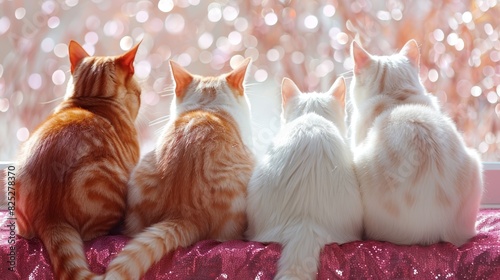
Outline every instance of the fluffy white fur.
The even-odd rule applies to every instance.
[[[280,242],[284,246],[278,266],[278,272],[275,279],[315,279],[321,247],[329,243],[343,243],[360,239],[362,234],[362,207],[358,184],[354,172],[352,154],[344,137],[346,128],[343,122],[344,115],[340,103],[346,90],[343,78],[338,78],[328,93],[301,93],[291,80],[284,78],[282,88],[284,125],[272,143],[267,153],[256,168],[249,184],[247,211],[249,225],[247,235],[250,239],[263,242]]]
[[[351,143],[364,206],[364,221],[365,233],[368,238],[392,242],[398,244],[429,244],[441,241],[447,241],[459,246],[475,235],[475,223],[483,188],[481,164],[477,152],[467,147],[452,121],[441,112],[435,98],[426,92],[418,76],[420,56],[418,46],[414,40],[410,40],[399,53],[389,56],[376,56],[368,53],[353,41],[351,48],[351,55],[354,61],[354,77],[351,83],[350,97],[353,104]]]

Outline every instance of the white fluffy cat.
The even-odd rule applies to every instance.
[[[475,223],[483,188],[481,163],[477,151],[467,148],[453,121],[442,113],[435,98],[426,92],[419,78],[419,66],[420,54],[416,40],[409,40],[399,53],[389,56],[377,56],[369,54],[354,41],[351,47],[351,55],[354,61],[354,75],[351,85],[350,97],[353,104],[351,143],[364,206],[364,224],[366,237],[373,239],[388,241],[398,244],[429,244],[441,241],[447,241],[459,246],[475,235]]]
[[[284,124],[272,143],[267,153],[255,169],[249,184],[247,209],[248,223],[247,237],[252,240],[263,242],[280,242],[284,246],[278,266],[278,272],[275,279],[315,279],[321,249],[326,243],[342,243],[362,239],[362,207],[358,183],[354,172],[352,154],[344,137],[346,130],[343,120],[344,114],[342,108],[345,92],[345,83],[343,78],[338,78],[327,93],[301,93],[293,81],[285,78],[282,84],[283,118]]]

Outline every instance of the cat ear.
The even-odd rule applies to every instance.
[[[351,56],[354,62],[354,72],[355,74],[359,74],[361,70],[367,67],[371,61],[371,55],[362,48],[356,41],[352,41],[351,46]]]
[[[404,46],[400,52],[400,54],[402,54],[406,56],[413,65],[417,67],[419,66],[420,54],[418,44],[415,39],[410,39]]]
[[[246,58],[243,62],[226,76],[226,80],[229,85],[230,86],[235,90],[236,90],[239,95],[242,96],[244,95],[244,82],[248,66],[251,62],[251,58]]]
[[[75,41],[71,40],[69,44],[69,48],[68,49],[71,66],[71,73],[73,74],[75,69],[78,64],[83,58],[91,56],[83,49],[83,47]]]
[[[328,92],[329,94],[333,95],[335,99],[339,102],[343,109],[345,106],[345,98],[346,86],[344,77],[340,77],[335,80],[335,81]]]
[[[133,64],[138,48],[142,41],[142,39],[139,43],[124,54],[120,56],[117,60],[124,68],[128,70],[129,74],[132,75],[134,74],[134,68]]]
[[[188,86],[189,86],[193,79],[193,77],[190,73],[177,63],[171,60],[170,59],[170,64],[172,76],[174,81],[175,81],[175,91],[176,97],[180,98],[183,97],[186,91]]]
[[[282,83],[281,89],[282,99],[282,105],[284,108],[290,99],[297,96],[301,94],[301,92],[297,86],[291,79],[287,78],[283,78]]]

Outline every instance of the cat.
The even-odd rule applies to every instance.
[[[83,242],[108,233],[125,215],[127,184],[130,174],[140,157],[137,133],[134,124],[140,105],[141,88],[134,78],[134,68],[133,64],[139,44],[121,56],[90,56],[76,41],[70,41],[69,46],[69,55],[72,77],[69,81],[65,97],[52,114],[39,126],[22,146],[17,164],[19,172],[16,181],[16,205],[15,214],[17,219],[19,236],[30,239],[36,237],[40,238],[48,253],[56,279],[90,279],[95,276],[89,269],[83,247]]]
[[[185,247],[204,239],[229,240],[242,238],[247,224],[245,212],[246,206],[246,190],[254,164],[254,156],[251,150],[252,144],[250,105],[244,90],[244,84],[248,66],[251,60],[247,58],[239,67],[228,73],[215,77],[208,77],[193,75],[176,63],[171,61],[171,71],[175,85],[175,93],[170,110],[171,118],[157,144],[155,149],[144,156],[133,172],[129,184],[128,207],[125,224],[125,233],[133,238],[108,266],[105,279],[140,279],[152,265],[159,261],[163,256],[179,247]]]
[[[274,279],[315,279],[319,262],[320,251],[325,244],[336,242],[340,244],[362,239],[362,206],[358,184],[354,170],[352,154],[345,136],[346,128],[343,120],[344,114],[345,81],[342,77],[337,79],[327,93],[302,93],[291,79],[285,78],[282,83],[282,116],[283,124],[281,129],[274,139],[262,161],[257,164],[248,187],[248,200],[247,205],[248,227],[246,235],[251,240],[262,242],[280,242],[284,246],[278,265],[278,271]]]
[[[398,54],[387,56],[376,56],[368,53],[354,41],[351,46],[351,53],[354,63],[354,75],[350,89],[350,96],[353,106],[351,146],[365,210],[364,223],[366,238],[385,241],[403,245],[414,244],[426,245],[442,241],[450,242],[459,247],[476,234],[475,223],[481,199],[483,186],[482,169],[479,155],[475,150],[467,148],[453,121],[441,111],[436,98],[427,93],[419,77],[419,67],[420,55],[416,40],[409,40]]]

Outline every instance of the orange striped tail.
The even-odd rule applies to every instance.
[[[83,247],[83,241],[79,233],[71,226],[67,224],[58,224],[60,225],[46,226],[39,235],[48,253],[53,269],[55,275],[55,279],[66,280],[66,279],[93,280],[101,279],[102,277],[96,275],[90,271]]]
[[[181,221],[164,221],[153,225],[140,233],[127,244],[123,250],[108,266],[105,276],[105,280],[114,280],[129,279],[127,280],[139,279],[146,273],[149,268],[159,261],[165,255],[179,247],[186,247],[198,241],[201,237],[200,230],[192,221],[183,220]]]

